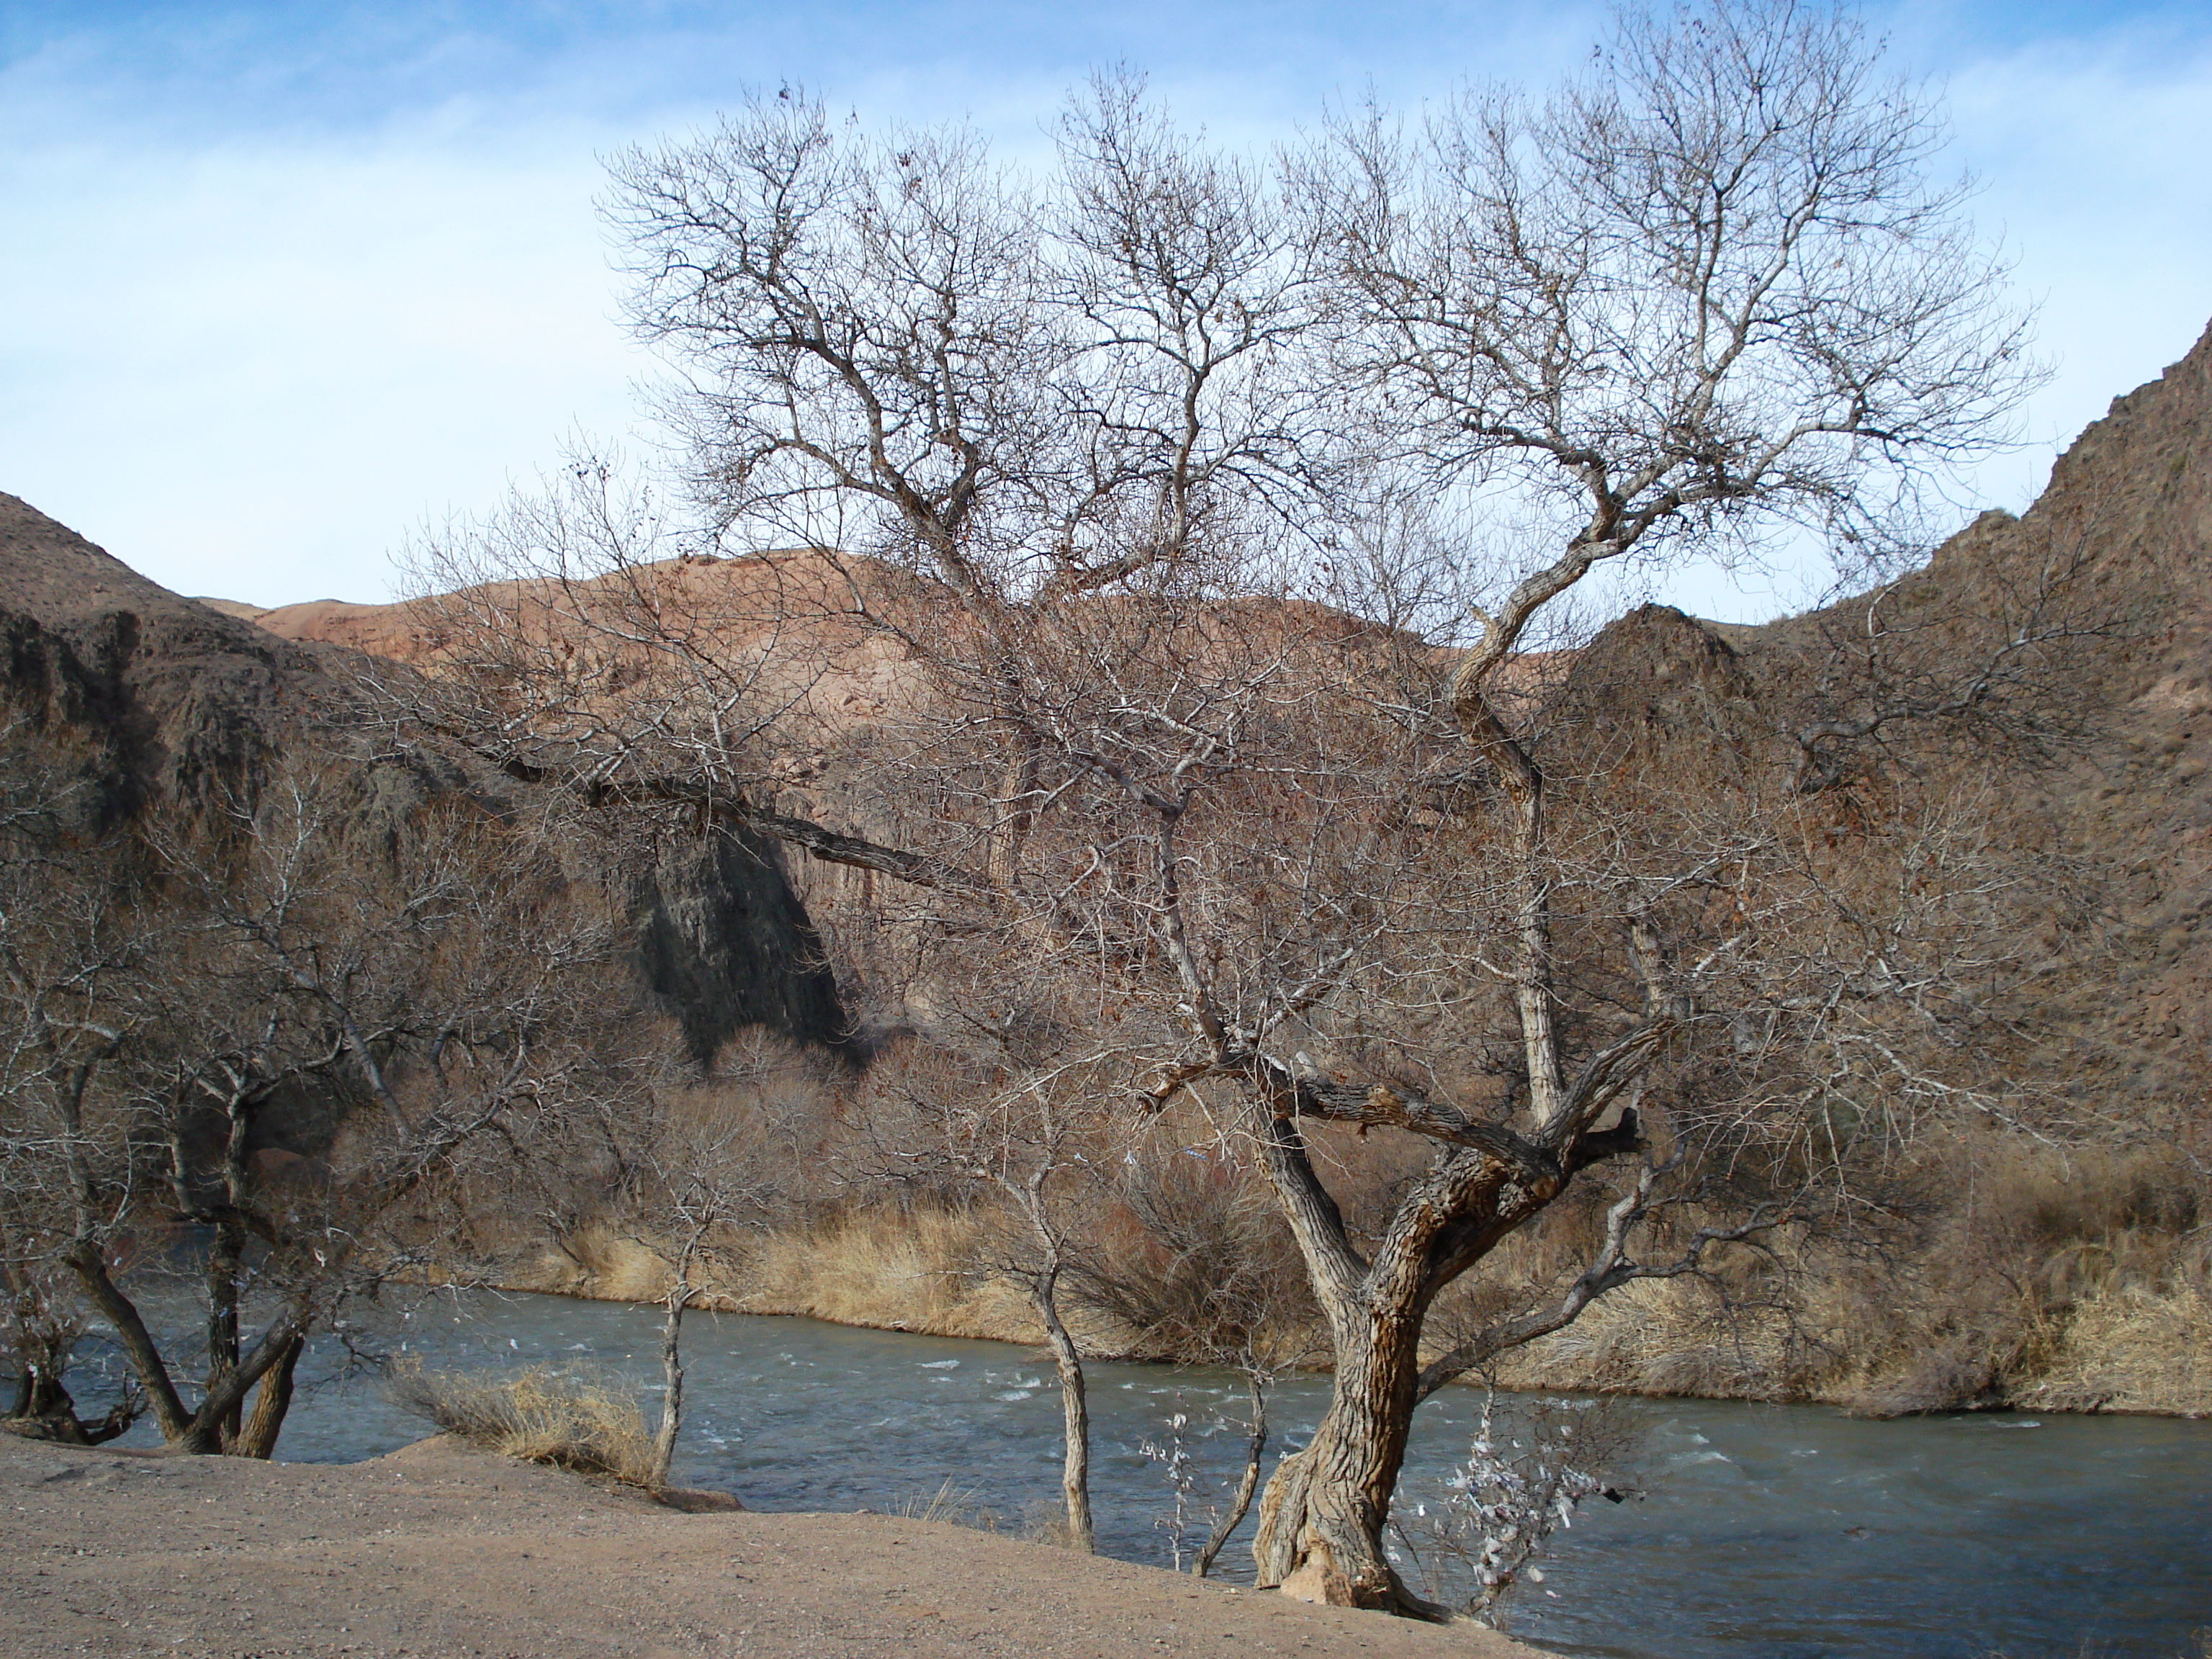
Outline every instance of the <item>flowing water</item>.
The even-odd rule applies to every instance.
[[[2212,1422],[1986,1414],[1866,1423],[1824,1408],[1670,1401],[1621,1404],[1641,1432],[1638,1500],[1588,1504],[1511,1606],[1515,1633],[1560,1652],[1644,1659],[1888,1659],[1892,1656],[2197,1656],[2212,1607]],[[688,1411],[675,1479],[736,1492],[758,1510],[891,1510],[946,1496],[1014,1529],[1057,1504],[1060,1413],[1050,1364],[1021,1347],[839,1328],[801,1319],[692,1314],[685,1321]],[[1196,1534],[1243,1455],[1243,1396],[1234,1375],[1139,1365],[1093,1366],[1094,1492],[1103,1551],[1127,1559],[1168,1563],[1174,1498],[1160,1458],[1179,1413],[1192,1465],[1189,1532]],[[419,1357],[433,1369],[549,1361],[630,1372],[648,1391],[658,1375],[658,1310],[543,1297],[442,1293],[390,1312],[356,1346]],[[386,1401],[372,1376],[345,1376],[343,1347],[326,1338],[313,1353],[278,1454],[288,1461],[349,1461],[393,1449],[426,1431]],[[1422,1408],[1400,1503],[1430,1502],[1465,1448],[1483,1403],[1479,1390],[1451,1389]],[[1275,1391],[1271,1454],[1303,1443],[1326,1398],[1323,1382],[1297,1378]],[[1249,1579],[1249,1519],[1222,1565]]]

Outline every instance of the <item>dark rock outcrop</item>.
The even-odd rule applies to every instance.
[[[373,836],[439,799],[470,795],[495,817],[507,817],[522,785],[485,774],[463,757],[412,747],[396,754],[362,720],[356,668],[364,659],[340,645],[288,641],[238,617],[170,592],[15,496],[0,494],[0,692],[13,718],[29,721],[80,775],[68,802],[76,828],[97,835],[151,815],[201,816],[251,808],[275,769],[290,758],[337,764],[360,775],[362,830]],[[845,1052],[849,1027],[822,948],[775,848],[725,838],[653,851],[602,845],[579,851],[586,877],[621,895],[635,921],[634,995],[672,1014],[693,1058],[703,1061],[739,1030],[757,1024],[803,1044]]]

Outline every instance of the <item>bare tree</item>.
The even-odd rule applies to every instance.
[[[550,849],[487,828],[479,812],[434,808],[379,829],[349,780],[336,770],[277,779],[258,805],[196,829],[153,827],[88,845],[48,844],[49,884],[40,902],[15,905],[7,917],[9,1070],[5,1126],[16,1244],[45,1267],[65,1270],[76,1295],[111,1325],[167,1442],[189,1452],[270,1455],[309,1333],[354,1297],[417,1268],[437,1249],[434,1194],[513,1116],[543,1109],[596,1062],[574,988],[606,948],[604,926],[562,901]],[[172,1239],[198,1260],[203,1341],[172,1339],[146,1299]],[[182,1372],[197,1351],[204,1368],[195,1401]]]
[[[1998,273],[1959,216],[1960,193],[1928,182],[1939,131],[1918,98],[1879,76],[1855,20],[1786,3],[1686,9],[1664,24],[1627,14],[1595,72],[1540,105],[1506,93],[1467,95],[1410,141],[1376,114],[1340,124],[1306,176],[1321,233],[1357,299],[1341,360],[1352,378],[1407,411],[1419,467],[1441,487],[1501,492],[1516,510],[1478,637],[1451,672],[1449,709],[1468,758],[1497,791],[1480,810],[1507,850],[1508,929],[1499,958],[1521,1039],[1521,1127],[1420,1120],[1426,1103],[1398,1105],[1400,1118],[1449,1148],[1371,1257],[1354,1249],[1322,1191],[1286,1149],[1272,1164],[1336,1332],[1338,1389],[1316,1439],[1271,1485],[1257,1547],[1263,1581],[1316,1571],[1323,1595],[1376,1605],[1402,1599],[1375,1541],[1396,1476],[1421,1367],[1411,1337],[1434,1293],[1555,1196],[1579,1165],[1643,1139],[1633,1112],[1599,1128],[1683,1029],[1695,982],[1663,936],[1658,894],[1620,884],[1615,906],[1646,998],[1637,1019],[1577,1058],[1565,1024],[1553,914],[1566,864],[1552,833],[1544,759],[1501,709],[1495,683],[1547,609],[1608,562],[1674,553],[1794,515],[1850,537],[1869,535],[1897,465],[1972,447],[2023,384],[2020,328],[1996,308]],[[1604,1264],[1569,1296],[1634,1269],[1610,1236]],[[1636,1219],[1640,1182],[1618,1212]],[[1694,855],[1672,878],[1698,881]]]
[[[956,1028],[926,1043],[910,1038],[905,1054],[884,1061],[871,1089],[870,1133],[848,1171],[860,1184],[916,1188],[976,1208],[997,1207],[996,1224],[986,1224],[971,1270],[1018,1288],[1033,1314],[1053,1360],[1062,1409],[1061,1534],[1068,1547],[1089,1553],[1096,1548],[1091,1484],[1091,1432],[1085,1357],[1068,1316],[1090,1283],[1081,1238],[1099,1206],[1101,1167],[1109,1164],[1117,1134],[1114,1067],[1081,1043],[1066,1043],[1066,1009],[1053,1007],[1051,981],[1031,971],[1018,984],[997,979],[972,961],[960,973]]]
[[[998,1178],[1028,1224],[1036,1243],[1034,1258],[1008,1262],[1000,1269],[1024,1283],[1053,1357],[1063,1411],[1062,1501],[1068,1546],[1087,1554],[1096,1548],[1090,1485],[1091,1425],[1086,1378],[1080,1350],[1063,1316],[1060,1288],[1068,1254],[1068,1233],[1049,1207],[1047,1187],[1057,1171],[1053,1158],[1038,1158],[1023,1178],[1017,1180],[1010,1170]]]
[[[650,1483],[654,1488],[665,1487],[681,1426],[684,1399],[685,1369],[680,1358],[683,1316],[699,1291],[693,1278],[712,1232],[726,1223],[738,1206],[719,1157],[722,1146],[682,1148],[680,1165],[664,1177],[669,1179],[669,1210],[673,1229],[671,1243],[671,1282],[664,1300],[665,1311],[662,1336],[663,1401],[651,1459]]]
[[[1940,134],[1923,98],[1885,79],[1849,15],[1762,0],[1623,21],[1593,69],[1546,101],[1471,93],[1413,135],[1374,112],[1340,120],[1274,185],[1174,131],[1131,86],[1106,82],[1077,102],[1054,180],[1018,186],[961,133],[840,134],[804,99],[765,100],[697,143],[622,159],[611,217],[635,252],[636,324],[689,371],[672,407],[694,445],[691,486],[720,532],[843,550],[671,567],[624,539],[473,539],[429,549],[424,586],[476,586],[424,611],[452,657],[410,706],[517,774],[768,836],[909,890],[910,986],[941,1021],[963,958],[1018,957],[1058,987],[1050,1068],[1132,1079],[1144,1111],[1190,1113],[1256,1157],[1296,1240],[1334,1346],[1334,1393],[1313,1441],[1279,1465],[1261,1506],[1259,1579],[1330,1601],[1431,1613],[1395,1576],[1381,1542],[1414,1407],[1449,1376],[1561,1326],[1622,1283],[1698,1272],[1711,1251],[1769,1227],[1806,1186],[1815,1058],[1893,983],[1820,932],[1869,926],[1841,857],[1806,855],[1811,805],[1755,755],[1717,751],[1706,797],[1673,796],[1559,696],[1530,696],[1528,655],[1592,575],[1810,523],[1847,550],[1880,547],[1920,472],[1980,443],[2027,374],[1994,262],[1929,173]],[[1589,1257],[1437,1355],[1422,1346],[1436,1298],[1575,1187],[1603,1190]],[[811,720],[805,699],[874,643],[896,652],[896,686],[846,757],[854,786],[795,793],[773,758]],[[618,672],[580,682],[528,662],[516,606],[545,601]],[[1364,1212],[1332,1192],[1376,1130],[1417,1150]],[[674,595],[708,589],[766,602],[738,644]],[[1420,634],[1443,607],[1478,605],[1475,638],[1454,656]],[[1389,517],[1474,527],[1411,563]],[[1693,669],[1727,678],[1727,647],[1682,622]],[[1372,621],[1310,597],[1359,596]]]
[[[63,1231],[40,1167],[52,1146],[21,1109],[26,1097],[50,1100],[70,1089],[113,1047],[113,1032],[81,1026],[64,1011],[71,986],[52,984],[53,945],[101,907],[102,898],[75,890],[94,870],[70,853],[82,782],[29,721],[17,716],[0,731],[0,969],[8,1017],[0,1029],[0,1094],[11,1106],[0,1127],[0,1291],[6,1298],[0,1322],[8,1363],[16,1377],[15,1398],[3,1421],[16,1431],[82,1443],[104,1442],[124,1432],[143,1410],[143,1398],[130,1391],[102,1420],[84,1421],[65,1381],[90,1318],[56,1247]],[[61,951],[79,978],[98,971],[103,955],[123,952],[122,942],[110,939],[85,953]]]
[[[684,1315],[709,1285],[714,1267],[727,1261],[732,1236],[765,1218],[786,1177],[769,1166],[787,1148],[761,1144],[756,1124],[723,1109],[720,1092],[697,1099],[678,1077],[664,1075],[645,1101],[628,1101],[614,1134],[641,1133],[648,1143],[636,1158],[647,1178],[629,1199],[634,1218],[655,1230],[644,1242],[669,1263],[661,1340],[663,1397],[647,1483],[656,1490],[665,1487],[683,1420],[686,1369],[680,1356]],[[749,1081],[757,1086],[766,1066],[755,1066]]]

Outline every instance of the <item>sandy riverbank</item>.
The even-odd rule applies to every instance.
[[[1533,1650],[1472,1626],[1437,1629],[1203,1584],[1160,1570],[1089,1558],[943,1524],[871,1515],[679,1513],[634,1495],[434,1439],[357,1465],[288,1465],[65,1448],[0,1437],[0,1656],[177,1656],[180,1659],[273,1659],[346,1655],[368,1659],[807,1659],[908,1655],[984,1659],[1105,1659],[1109,1656],[1370,1656],[1376,1659],[1539,1659]]]

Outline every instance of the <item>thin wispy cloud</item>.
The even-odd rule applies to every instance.
[[[1366,86],[1400,106],[1445,94],[1462,76],[1545,81],[1586,55],[1603,14],[1495,5],[1040,6],[452,4],[438,6],[15,6],[0,27],[0,188],[11,245],[0,275],[0,485],[74,525],[169,586],[269,602],[387,593],[387,553],[416,523],[489,505],[577,428],[621,438],[637,418],[629,389],[652,366],[623,336],[610,258],[592,207],[607,152],[704,121],[741,86],[805,82],[874,119],[973,119],[1009,152],[1040,152],[1065,88],[1099,64],[1144,66],[1182,118],[1230,142],[1264,146]],[[2187,347],[2212,309],[2212,162],[2201,111],[2212,107],[2212,27],[2186,12],[1948,6],[1897,13],[1893,61],[1947,82],[1960,162],[1984,179],[1980,216],[2012,242],[2062,376],[2026,415],[2031,447],[1984,468],[1966,492],[2018,508],[2039,484],[2055,445]],[[1711,572],[1670,595],[1708,613],[1753,616],[1802,601],[1786,575],[1743,590]]]

